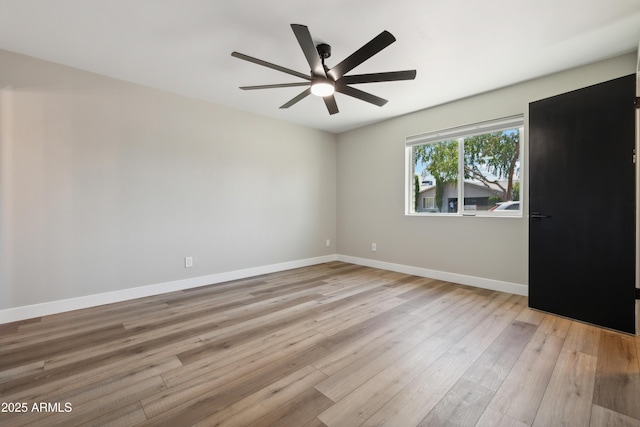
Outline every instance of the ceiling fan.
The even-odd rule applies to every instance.
[[[306,74],[265,61],[234,51],[231,55],[238,58],[304,79],[307,82],[288,83],[239,87],[246,90],[309,86],[301,93],[280,107],[285,110],[311,94],[322,97],[330,115],[339,113],[334,94],[338,92],[381,107],[386,104],[387,100],[371,94],[349,86],[353,84],[407,80],[413,80],[416,75],[416,70],[409,70],[352,75],[344,75],[397,40],[391,33],[385,30],[334,67],[328,68],[323,61],[331,56],[331,46],[323,43],[315,45],[307,27],[299,24],[291,24],[292,29],[311,69],[310,74]]]

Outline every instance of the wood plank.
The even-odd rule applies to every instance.
[[[182,365],[174,355],[169,358],[154,364],[143,365],[120,374],[105,378],[100,381],[96,381],[77,387],[70,389],[62,389],[57,393],[49,393],[50,396],[55,396],[57,401],[66,401],[73,402],[75,406],[92,407],[96,402],[100,402],[104,396],[110,396],[109,402],[120,392],[132,386],[136,386],[150,380],[150,384],[157,383],[163,390],[166,385],[162,377],[162,375]],[[30,397],[39,400],[43,397],[37,396]]]
[[[480,303],[467,308],[463,313],[455,317],[454,321],[449,323],[446,328],[442,329],[438,334],[439,337],[452,341],[458,341],[463,337],[474,327],[483,320],[497,308],[504,304],[510,298],[509,294],[493,292],[485,298],[480,299]]]
[[[15,368],[11,368],[0,370],[0,383],[6,382],[19,377],[26,375],[36,375],[44,370],[45,360],[40,360],[31,363],[21,364]]]
[[[142,402],[145,412],[149,417],[148,421],[139,425],[144,426],[171,425],[191,425],[233,404],[254,393],[309,364],[327,352],[320,347],[314,347],[301,354],[293,354],[288,357],[281,358],[278,362],[270,364],[231,381],[225,381],[219,384],[212,385],[209,391],[193,391],[192,395],[186,399],[182,399],[177,402],[168,401],[157,416],[150,415],[150,410],[155,409]]]
[[[545,317],[541,323],[539,327],[538,331],[547,334],[552,334],[561,338],[565,338],[571,325],[572,321],[568,319],[561,317],[549,314],[545,314]]]
[[[74,403],[72,412],[74,424],[92,423],[96,423],[95,419],[104,416],[109,416],[123,407],[128,407],[132,405],[137,409],[140,395],[153,394],[166,388],[160,376],[155,376],[127,386],[120,389],[109,394],[110,399],[95,399],[85,404]],[[64,427],[70,424],[68,420],[65,420],[57,414],[51,414],[42,420],[49,426],[57,426]],[[138,416],[138,411],[136,410],[133,415]],[[119,422],[124,421],[120,418]]]
[[[348,293],[348,299],[342,294],[335,295],[330,298],[325,298],[321,299],[322,307],[316,310],[317,314],[315,318],[320,324],[329,320],[334,320],[343,316],[349,316],[355,311],[363,311],[375,306],[379,303],[394,297],[393,293],[376,284],[376,289],[371,289],[368,285],[366,292],[359,292],[354,294]],[[329,302],[341,302],[338,304],[327,305]],[[366,296],[366,298],[361,297]]]
[[[173,386],[201,378],[218,369],[227,370],[233,367],[237,370],[241,360],[245,360],[246,364],[262,363],[268,360],[277,360],[277,358],[297,352],[301,353],[312,347],[321,345],[327,339],[324,335],[309,328],[298,329],[294,328],[287,328],[284,330],[278,331],[266,337],[259,337],[255,340],[246,342],[240,346],[227,348],[195,363],[185,365],[165,375],[165,380],[169,385]]]
[[[563,339],[553,335],[548,335],[540,332],[536,332],[522,353],[520,357],[496,393],[489,407],[528,425],[532,424],[538,410],[539,405],[543,398],[563,344]]]
[[[171,325],[149,331],[140,332],[130,331],[123,332],[121,336],[109,341],[100,343],[89,349],[79,349],[69,348],[66,353],[54,354],[46,359],[45,370],[64,369],[68,366],[73,365],[77,367],[95,364],[105,363],[105,360],[110,360],[126,358],[130,354],[137,354],[170,345],[175,342],[181,342],[188,338],[198,338],[202,334],[217,328],[217,319],[207,319],[206,323],[201,318]],[[201,343],[194,347],[202,347]]]
[[[303,425],[302,427],[328,427],[328,426],[316,417],[311,420]]]
[[[313,290],[311,291],[306,291],[304,295],[300,295],[300,293],[289,293],[275,297],[262,300],[242,305],[242,306],[227,310],[223,312],[229,319],[247,319],[270,313],[275,311],[318,299],[321,295]]]
[[[296,427],[315,422],[320,423],[317,425],[325,425],[316,419],[316,415],[330,407],[334,402],[313,388],[310,388],[295,396],[284,404],[269,412],[261,415],[258,419],[251,422],[251,427],[265,427],[269,426],[288,427]]]
[[[637,427],[640,423],[640,419],[633,418],[600,406],[596,404],[592,405],[590,427],[608,427],[612,426],[621,427]]]
[[[474,427],[527,427],[529,425],[508,416],[490,407],[488,407],[483,414]]]
[[[125,331],[122,325],[110,325],[86,332],[63,337],[59,339],[46,339],[34,344],[22,347],[15,348],[3,347],[0,351],[0,370],[4,370],[14,368],[21,365],[44,360],[45,356],[57,355],[66,353],[71,350],[78,351],[82,351],[95,346],[112,340],[123,335]]]
[[[535,427],[544,427],[552,425],[566,425],[585,426],[589,425],[597,361],[597,357],[570,350],[562,350],[559,356],[542,401],[538,409],[533,425]]]
[[[350,342],[346,340],[337,341],[341,345],[336,345],[335,335],[325,340],[323,347],[328,349],[330,352],[327,356],[314,363],[314,366],[326,374],[331,376],[351,365],[358,363],[359,360],[371,354],[394,345],[395,341],[395,337],[403,335],[409,329],[416,325],[421,320],[415,316],[406,315],[396,320],[390,318],[386,325],[380,325],[374,330],[367,334],[358,334],[356,339]]]
[[[545,313],[529,308],[525,308],[515,320],[528,323],[538,326],[546,317]]]
[[[331,319],[320,323],[316,328],[320,332],[328,336],[333,335],[354,325],[362,323],[404,303],[404,300],[394,297],[390,298],[386,297],[383,300],[366,307],[362,306]]]
[[[309,389],[327,376],[311,366],[307,365],[299,370],[290,374],[262,389],[232,404],[200,421],[197,425],[202,426],[214,425],[219,426],[247,426],[252,425],[264,415],[268,414],[274,407],[278,407],[292,400],[298,395]]]
[[[91,425],[106,427],[131,427],[146,420],[145,414],[139,402],[120,408],[116,411],[104,415],[91,420]]]
[[[640,419],[640,369],[636,344],[637,337],[633,337],[605,330],[602,330],[598,355],[595,387],[593,403],[600,406],[636,419]]]
[[[284,363],[292,363],[298,359],[299,355],[316,348],[318,333],[304,339],[300,339],[292,345],[287,342],[255,354],[246,355],[232,363],[225,361],[218,364],[201,368],[195,371],[190,370],[191,366],[187,366],[162,374],[169,389],[161,393],[141,398],[141,400],[146,412],[150,417],[158,415],[172,407],[185,403],[197,396],[201,396],[218,388],[223,388],[229,384],[240,383],[255,375],[274,369]],[[326,354],[326,350],[319,348],[319,352],[313,353],[318,357]]]
[[[514,320],[496,340],[491,345],[474,363],[464,374],[463,377],[495,392],[498,389],[508,374],[535,332],[535,325],[528,323]]]
[[[468,380],[461,378],[454,385],[443,397],[438,403],[422,420],[418,425],[419,427],[442,426],[474,426],[483,414],[492,398],[494,394],[494,391]]]
[[[389,366],[381,371],[361,386],[341,399],[334,405],[318,415],[318,418],[328,426],[360,426],[383,405],[391,399],[398,393],[416,376],[424,369],[429,366],[451,347],[451,343],[436,337],[427,341],[408,356]]]
[[[232,322],[228,325],[222,324],[217,328],[211,328],[211,330],[198,334],[204,342],[215,342],[223,338],[232,336],[241,332],[261,330],[268,327],[277,327],[287,323],[294,323],[300,320],[304,320],[311,315],[313,308],[319,306],[320,302],[315,301],[310,301],[270,313],[248,319],[238,323]]]
[[[382,336],[380,340],[373,340],[371,348],[367,347],[365,355],[356,359],[351,363],[336,371],[329,377],[315,386],[315,388],[331,399],[337,401],[356,389],[384,369],[406,355],[422,342],[430,338],[430,335],[425,335],[420,328],[414,328],[401,334],[397,334],[393,337]]]
[[[149,301],[143,301],[135,300],[95,307],[42,317],[41,322],[24,325],[19,328],[18,334],[25,343],[29,343],[29,338],[44,338],[49,339],[111,325],[121,324],[125,321],[147,313],[162,312],[168,307],[163,302]],[[0,344],[6,345],[5,339],[0,338]]]
[[[330,381],[344,384],[344,381],[339,381],[335,374],[353,364],[370,353],[376,353],[381,349],[385,348],[385,342],[392,341],[399,335],[403,335],[408,328],[412,328],[426,338],[445,327],[460,314],[467,310],[470,305],[480,301],[470,295],[467,290],[460,292],[456,291],[451,294],[443,295],[429,302],[418,311],[419,315],[405,315],[395,323],[387,322],[372,333],[366,335],[350,344],[344,345],[332,352],[325,358],[313,365],[334,378]],[[353,366],[349,369],[362,369]],[[336,383],[330,387],[337,387]],[[330,350],[334,348],[325,346]],[[326,389],[330,393],[334,393]]]
[[[9,382],[3,397],[8,400],[17,401],[31,400],[38,398],[38,401],[46,401],[48,396],[66,392],[94,384],[123,375],[132,375],[141,370],[153,370],[158,366],[163,366],[163,361],[170,357],[175,360],[175,352],[191,346],[201,344],[197,338],[185,340],[179,343],[173,343],[168,346],[155,349],[145,353],[130,355],[125,359],[106,360],[98,365],[81,366],[77,370],[72,367],[62,368],[44,372],[38,376],[28,375]],[[45,381],[40,381],[40,375],[44,375]]]
[[[594,356],[598,355],[600,340],[601,330],[594,326],[575,321],[572,321],[566,337],[563,349],[566,350],[575,351]]]
[[[309,332],[319,334],[312,328],[315,324],[310,314],[296,319],[294,324],[283,323],[268,329],[270,333],[265,333],[265,329],[256,327],[229,331],[223,334],[216,340],[212,339],[198,347],[176,354],[183,364],[196,366],[208,365],[211,359],[223,357],[223,360],[234,361],[235,355],[253,351],[257,352],[265,348],[293,338]]]
[[[0,325],[0,338],[17,333],[23,325],[26,325],[32,323],[39,323],[41,320],[40,316],[35,318],[27,319],[19,321],[1,324]]]
[[[425,283],[420,286],[418,286],[411,290],[397,295],[400,298],[407,300],[406,306],[415,309],[422,307],[428,303],[450,292],[450,287],[451,285],[446,282],[428,279]]]
[[[368,426],[384,426],[415,425],[423,419],[458,380],[461,376],[517,316],[518,312],[509,310],[511,304],[507,302],[506,307],[501,307],[473,328],[445,354],[421,372],[396,395],[371,416],[364,424]]]

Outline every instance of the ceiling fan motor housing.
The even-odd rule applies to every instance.
[[[317,51],[319,55],[323,60],[330,57],[331,55],[331,46],[327,44],[321,43],[316,46]]]

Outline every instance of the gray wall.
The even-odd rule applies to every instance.
[[[529,102],[622,76],[634,73],[636,55],[632,54],[439,106],[341,134],[338,138],[338,253],[344,256],[414,267],[429,270],[523,285],[527,285],[528,229],[526,216],[521,218],[427,217],[405,216],[405,160],[404,137],[527,112]],[[522,192],[526,214],[527,176],[525,176]],[[377,252],[371,252],[371,242],[377,243]]]
[[[261,117],[34,59],[0,50],[0,310],[255,267],[335,254],[335,246],[325,247],[326,238],[336,241],[336,137],[331,134]],[[184,269],[184,256],[194,257],[194,268]]]
[[[336,136],[6,52],[0,53],[0,310],[130,289],[280,263],[338,255],[344,259],[389,263],[523,285],[527,283],[527,218],[445,218],[404,216],[405,175],[404,136],[526,112],[528,102],[635,72],[635,55],[629,55],[432,108]],[[194,268],[184,269],[184,256],[194,256]],[[522,194],[527,194],[527,179],[525,175]],[[372,242],[377,243],[377,252],[370,252]],[[333,246],[324,246],[328,237]]]

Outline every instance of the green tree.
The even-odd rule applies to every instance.
[[[434,144],[421,145],[414,148],[414,167],[420,161],[426,165],[425,171],[429,174],[434,177],[436,189],[435,203],[441,213],[444,203],[443,198],[445,185],[450,182],[456,182],[458,174],[458,142],[454,140],[452,141],[446,141]]]
[[[479,181],[489,189],[499,188],[501,192],[500,196],[503,201],[515,200],[513,178],[519,156],[519,131],[502,131],[474,136],[465,139],[464,156],[465,154],[464,169],[465,178],[470,178]],[[486,175],[486,171],[497,178],[493,179]],[[507,181],[506,187],[499,181]]]
[[[513,184],[513,201],[519,201],[520,199],[520,183],[521,182],[517,181]]]
[[[507,131],[490,133],[464,138],[464,179],[473,179],[480,182],[496,194],[496,188],[500,189],[496,195],[503,201],[519,199],[519,186],[514,188],[513,178],[519,156],[519,131]],[[426,165],[425,172],[433,176],[436,182],[436,203],[442,212],[444,186],[448,183],[457,181],[458,173],[458,142],[454,140],[414,147],[414,168],[419,161]],[[506,187],[501,181],[507,181]]]

